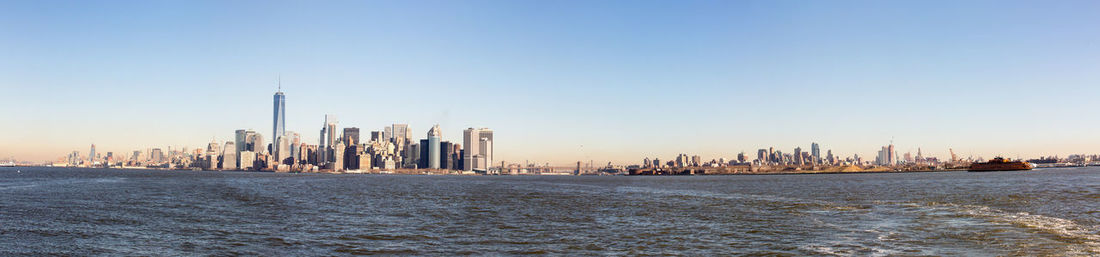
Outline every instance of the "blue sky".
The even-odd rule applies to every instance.
[[[213,139],[227,142],[236,128],[251,128],[271,137],[271,96],[280,75],[287,95],[287,127],[314,143],[325,114],[338,115],[341,125],[377,131],[390,123],[408,123],[418,139],[435,123],[442,124],[445,140],[460,141],[463,127],[493,127],[497,160],[567,163],[579,160],[637,162],[646,157],[670,158],[679,153],[698,154],[709,160],[773,146],[786,151],[816,142],[838,154],[870,156],[893,138],[900,152],[917,150],[945,158],[949,147],[964,155],[1027,157],[1099,152],[1098,120],[1089,114],[1100,107],[1100,3],[1091,1],[117,1],[5,1],[0,4],[0,88],[5,126],[0,126],[0,156],[44,161],[96,143],[101,151],[125,152],[152,147],[199,147]]]

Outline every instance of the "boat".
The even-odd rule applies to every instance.
[[[984,163],[974,163],[969,167],[968,171],[973,172],[1002,171],[1031,170],[1033,167],[1033,165],[1029,163],[1021,161],[1015,161],[1007,160],[1003,158],[998,157]]]

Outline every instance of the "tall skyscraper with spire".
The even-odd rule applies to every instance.
[[[337,138],[337,120],[334,115],[324,114],[324,123],[321,127],[321,135],[319,139],[318,145],[320,145],[318,152],[320,152],[319,158],[317,161],[318,164],[326,164],[333,160],[332,156],[335,145],[335,138]]]
[[[284,135],[285,131],[285,96],[281,89],[281,77],[278,82],[278,91],[274,94],[273,127],[273,141],[272,139],[274,153],[278,153],[282,149],[278,149],[279,145],[278,143],[280,138]]]

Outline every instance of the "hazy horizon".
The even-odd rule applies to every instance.
[[[494,129],[495,161],[565,164],[593,160],[597,163],[636,164],[646,157],[668,160],[683,152],[708,159],[733,158],[741,151],[755,159],[757,149],[772,147],[787,153],[798,147],[808,152],[812,141],[844,158],[856,154],[871,160],[878,148],[893,142],[899,153],[912,152],[947,159],[950,147],[960,156],[1025,158],[1100,152],[1096,119],[1088,118],[1087,110],[1100,108],[1100,32],[1100,1],[970,1],[530,1],[131,1],[97,2],[9,1],[0,3],[0,104],[7,126],[0,127],[0,157],[43,162],[97,145],[97,152],[127,153],[144,148],[201,147],[213,139],[224,145],[237,129],[253,129],[271,140],[272,98],[279,76],[286,96],[286,130],[300,133],[304,143],[316,144],[325,114],[336,115],[340,127],[358,127],[364,135],[394,123],[408,123],[415,139],[421,139],[433,124],[441,124],[444,140],[460,143],[463,128],[482,127]]]

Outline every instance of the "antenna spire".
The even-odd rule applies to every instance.
[[[277,80],[278,92],[281,92],[281,75],[282,74],[278,75]]]

